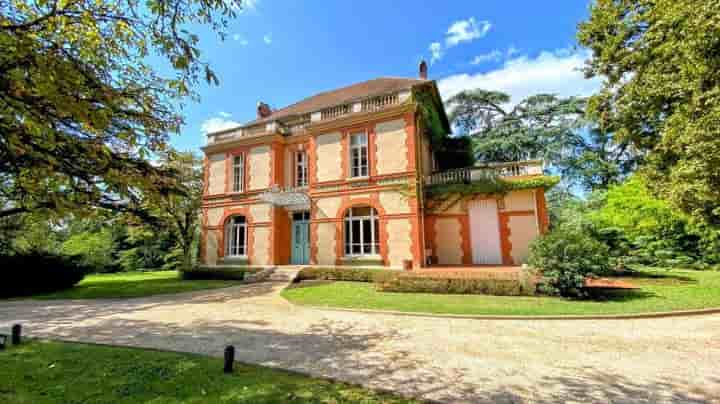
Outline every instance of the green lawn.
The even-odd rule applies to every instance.
[[[257,366],[237,364],[233,374],[222,373],[222,360],[203,356],[136,349],[53,342],[30,342],[0,352],[0,402],[9,404],[22,403],[222,403],[268,403],[301,402],[336,403],[342,402],[391,403],[409,402],[386,394],[374,392],[358,387]]]
[[[38,299],[82,299],[105,298],[128,298],[162,294],[174,293],[217,288],[239,285],[239,281],[211,280],[181,280],[177,271],[158,271],[156,272],[128,272],[108,274],[95,274],[86,276],[82,281],[72,288],[48,294],[31,296]]]
[[[373,283],[347,282],[338,282],[314,286],[288,289],[283,292],[284,297],[297,304],[330,307],[469,315],[576,315],[642,313],[720,307],[720,271],[695,271],[652,269],[642,269],[638,276],[619,278],[642,288],[627,292],[615,292],[600,300],[581,301],[552,297],[526,297],[471,295],[449,295],[376,292]]]

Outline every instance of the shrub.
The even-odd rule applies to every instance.
[[[518,279],[505,277],[498,278],[449,275],[445,274],[429,275],[420,275],[404,273],[396,277],[376,282],[377,289],[384,292],[421,293],[460,294],[480,294],[506,296],[530,295],[534,293],[534,282],[532,288],[522,283]]]
[[[74,286],[89,272],[87,267],[83,266],[78,258],[65,256],[43,252],[30,252],[20,254],[0,256],[0,265],[4,268],[3,279],[0,283],[0,297],[32,295],[38,293],[47,293],[69,288]]]
[[[397,275],[399,271],[383,269],[348,268],[330,267],[326,268],[318,267],[313,267],[309,268],[303,268],[298,274],[296,281],[309,280],[325,280],[344,281],[367,282],[379,281],[385,279],[391,278]]]
[[[181,270],[180,273],[181,278],[185,280],[244,280],[247,273],[256,272],[262,268],[248,267],[214,266],[210,267],[198,266],[190,270]]]
[[[111,233],[109,229],[104,229],[97,232],[81,232],[70,236],[62,245],[62,253],[80,259],[82,265],[88,268],[93,272],[115,272],[120,269],[115,263],[114,254],[115,244]]]
[[[591,275],[600,275],[609,272],[610,266],[609,250],[607,246],[591,237],[579,227],[569,226],[563,226],[535,240],[531,245],[530,251],[529,264],[541,272],[544,280],[541,286],[542,291],[549,294],[570,297],[586,297],[587,295],[584,285],[585,278]]]

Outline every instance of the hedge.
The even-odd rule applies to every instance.
[[[327,268],[317,267],[312,267],[308,268],[303,268],[298,274],[296,281],[309,280],[325,280],[342,281],[371,282],[385,280],[396,276],[400,272],[395,270],[381,269],[353,268],[347,268],[331,267]]]
[[[196,267],[191,270],[182,270],[181,275],[182,279],[189,280],[244,280],[247,273],[251,273],[259,271],[262,268],[250,267],[216,266],[208,267],[204,266]]]
[[[0,283],[0,296],[5,297],[30,295],[40,293],[48,293],[69,288],[80,282],[89,271],[87,267],[81,265],[79,257],[65,256],[46,253],[25,253],[13,255],[0,255],[0,265],[3,269],[3,277]]]
[[[437,276],[403,274],[396,277],[376,282],[378,290],[384,292],[419,293],[458,294],[480,294],[506,296],[532,295],[535,291],[535,283],[527,284],[517,279],[501,278],[481,278],[477,277]]]

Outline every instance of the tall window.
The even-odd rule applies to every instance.
[[[301,151],[296,153],[295,154],[295,186],[300,187],[307,186],[308,182],[308,172],[307,155],[305,151]]]
[[[226,251],[226,256],[233,257],[242,256],[246,256],[246,252],[247,226],[245,216],[234,216],[228,220],[225,229]]]
[[[362,207],[354,207],[348,210],[344,218],[345,248],[345,254],[350,256],[369,255],[379,254],[379,231],[378,216],[375,209],[368,206]]]
[[[350,177],[366,177],[369,175],[368,154],[368,140],[367,133],[359,133],[350,135]]]
[[[232,167],[233,177],[233,192],[243,192],[244,188],[244,155],[240,154],[233,157],[233,163]]]

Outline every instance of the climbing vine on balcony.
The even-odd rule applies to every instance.
[[[560,181],[560,178],[556,176],[537,176],[539,177],[516,179],[506,179],[499,177],[491,177],[465,184],[449,184],[433,185],[425,187],[425,194],[427,198],[429,208],[434,211],[444,211],[460,202],[471,199],[479,194],[494,195],[500,196],[512,191],[526,189],[542,188],[547,189],[552,187]]]
[[[547,189],[556,185],[561,179],[556,176],[538,176],[538,177],[518,179],[507,179],[499,177],[492,177],[464,184],[442,184],[429,186],[425,188],[425,193],[430,199],[443,200],[452,197],[461,197],[470,196],[480,194],[504,194],[511,191],[517,190],[539,188]]]

